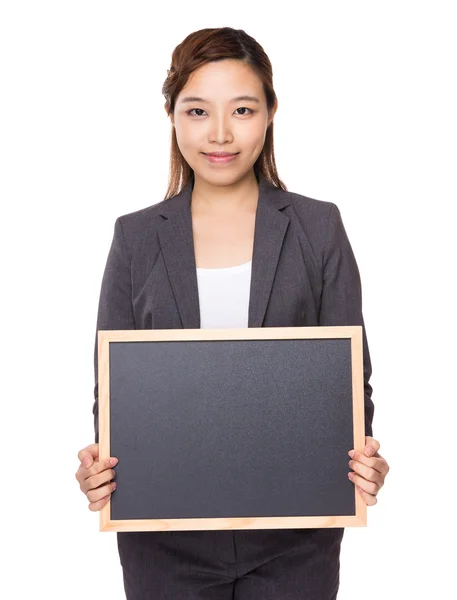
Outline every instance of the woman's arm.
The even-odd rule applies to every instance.
[[[363,334],[364,403],[365,407],[365,436],[372,436],[372,423],[374,411],[374,405],[371,398],[372,394],[372,388],[369,382],[372,372],[372,368],[362,312],[362,295],[360,275],[354,254],[343,224],[340,212],[337,206],[331,202],[328,220],[323,259],[323,284],[319,317],[319,325],[326,326],[361,325]]]
[[[126,246],[120,217],[115,221],[113,238],[102,280],[97,319],[97,330],[113,330],[136,329],[135,324],[132,303],[131,276],[131,259]],[[95,379],[93,412],[94,418],[95,442],[99,443],[98,408],[98,354],[97,333],[96,333],[94,357],[94,373]]]

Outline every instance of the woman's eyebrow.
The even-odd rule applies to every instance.
[[[229,102],[248,101],[259,103],[261,102],[257,97],[248,95],[242,95],[231,99],[232,100]],[[207,103],[211,104],[211,102],[200,97],[194,96],[187,96],[181,100],[182,103],[195,102]]]

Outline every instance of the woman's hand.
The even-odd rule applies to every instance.
[[[79,451],[78,458],[81,462],[75,476],[79,483],[81,491],[85,494],[90,502],[88,508],[92,511],[99,511],[109,500],[116,486],[116,482],[110,483],[115,476],[115,471],[111,468],[117,464],[118,459],[113,457],[99,461],[99,444],[92,444]]]
[[[348,474],[349,479],[355,484],[360,495],[365,500],[366,504],[371,506],[377,503],[377,495],[384,483],[385,478],[390,469],[386,461],[378,452],[380,447],[380,443],[372,437],[365,436],[365,447],[363,452],[351,450],[348,453],[351,458],[349,465],[353,471]]]

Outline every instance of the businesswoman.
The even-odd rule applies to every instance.
[[[348,458],[348,472],[366,504],[373,505],[389,468],[379,452],[379,442],[372,437],[371,365],[362,313],[361,285],[357,265],[337,206],[331,202],[316,200],[288,191],[276,173],[273,143],[273,120],[278,106],[272,83],[272,66],[261,46],[243,31],[226,27],[192,32],[173,52],[171,67],[163,87],[165,108],[172,125],[170,180],[166,197],[154,205],[117,218],[101,288],[96,330],[344,325],[363,325],[366,446]],[[330,600],[336,598],[339,585],[339,557],[344,528],[137,532],[116,533],[127,599],[145,599]],[[106,505],[115,488],[115,460],[98,461],[97,344],[95,348],[95,443],[78,452],[80,463],[76,476],[93,512]]]

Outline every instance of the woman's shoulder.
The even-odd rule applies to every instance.
[[[123,224],[134,225],[143,225],[148,222],[156,218],[159,214],[164,204],[167,200],[163,200],[155,204],[147,206],[143,208],[127,213],[121,214],[118,218]]]
[[[157,229],[159,225],[164,219],[162,215],[166,213],[173,205],[174,198],[169,198],[137,210],[119,215],[116,219],[115,224],[115,229],[118,228],[119,233],[130,250],[140,249],[146,244],[147,246],[154,245],[157,234]]]
[[[288,191],[283,193],[285,193],[293,207],[301,213],[314,214],[318,216],[324,215],[328,215],[331,209],[336,206],[334,202],[315,198],[293,191]]]
[[[311,238],[316,238],[318,241],[325,237],[330,221],[335,218],[339,218],[340,214],[338,206],[334,202],[327,200],[323,200],[292,191],[285,192],[290,203],[290,209],[288,212],[288,217],[298,222],[304,232]]]
[[[117,221],[119,221],[123,230],[136,234],[141,234],[142,231],[149,230],[162,220],[161,214],[163,213],[165,208],[168,208],[173,201],[173,198],[170,198],[131,212],[123,214],[117,217]]]

